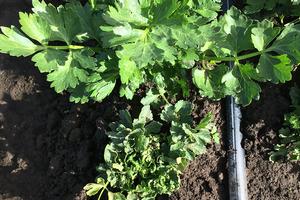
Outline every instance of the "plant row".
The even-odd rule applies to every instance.
[[[234,96],[238,103],[247,106],[254,100],[259,100],[262,82],[283,83],[291,80],[293,71],[300,61],[300,42],[300,33],[299,14],[300,2],[296,0],[247,1],[242,9],[233,7],[225,13],[221,12],[222,5],[220,0],[91,0],[85,4],[75,0],[71,0],[57,7],[40,0],[32,0],[33,7],[31,13],[20,12],[20,29],[14,26],[1,28],[0,41],[0,52],[15,56],[30,56],[41,73],[45,73],[53,89],[59,93],[66,92],[70,93],[70,100],[77,103],[86,103],[90,101],[101,102],[115,90],[119,91],[120,96],[132,100],[137,90],[143,86],[147,88],[146,96],[141,101],[143,107],[139,116],[133,120],[128,111],[120,111],[120,121],[110,124],[111,131],[107,133],[110,143],[105,147],[104,162],[98,167],[99,175],[96,182],[85,187],[89,196],[100,193],[99,200],[106,190],[110,199],[155,199],[157,194],[169,194],[180,187],[180,174],[190,161],[200,154],[205,152],[205,146],[213,140],[218,141],[218,136],[212,115],[208,114],[201,122],[195,123],[191,116],[194,106],[188,101],[191,89],[195,86],[201,96],[215,100],[219,100],[229,95]],[[292,11],[287,15],[286,10]]]

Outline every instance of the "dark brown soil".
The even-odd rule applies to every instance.
[[[226,132],[225,128],[224,111],[219,103],[214,103],[205,101],[203,106],[204,108],[202,115],[210,111],[214,113],[215,119],[219,127],[219,132],[222,133],[221,138],[222,145],[216,145],[212,146],[208,149],[207,153],[203,155],[198,157],[195,161],[191,163],[182,176],[182,186],[179,191],[170,196],[169,200],[224,200],[228,199],[227,158],[226,150],[223,141],[225,141],[225,137],[224,133]],[[196,104],[201,105],[201,101]]]
[[[92,181],[96,175],[95,167],[101,161],[103,148],[107,140],[104,133],[109,122],[116,119],[118,109],[130,107],[127,103],[122,103],[116,94],[103,103],[80,105],[70,104],[66,95],[55,94],[46,81],[45,76],[39,73],[28,59],[14,58],[0,54],[0,200],[82,200],[87,199],[82,189],[85,184]],[[182,176],[182,188],[167,199],[197,200],[204,199],[227,199],[226,155],[224,143],[220,145],[213,145],[208,148],[208,153],[200,157],[192,163]],[[18,11],[30,10],[30,5],[26,1],[12,0],[0,0],[0,26],[17,25]],[[200,118],[210,110],[216,114],[216,120],[220,131],[224,134],[224,115],[220,103],[210,103],[199,98],[194,99],[198,103],[200,112],[195,113],[195,118]]]
[[[277,136],[278,131],[282,125],[284,113],[289,112],[290,99],[288,93],[289,89],[289,85],[277,86],[268,84],[264,88],[261,96],[261,100],[244,109],[243,110],[243,132],[245,136],[244,147],[246,151],[246,157],[248,176],[248,181],[249,199],[254,200],[260,199],[275,200],[296,200],[300,199],[300,162],[275,163],[269,162],[269,154],[272,150],[278,139]]]

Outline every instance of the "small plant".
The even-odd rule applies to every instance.
[[[107,134],[111,141],[106,147],[104,155],[105,162],[98,167],[99,175],[96,183],[88,184],[85,188],[90,196],[100,193],[99,200],[104,191],[108,191],[108,196],[110,200],[119,199],[143,199],[154,200],[157,195],[162,194],[170,194],[180,187],[180,175],[187,165],[189,160],[194,160],[196,156],[205,152],[206,144],[210,143],[213,137],[218,143],[218,135],[216,127],[212,124],[212,117],[209,113],[194,129],[191,115],[192,109],[192,104],[185,101],[180,101],[174,105],[167,104],[163,110],[158,121],[155,121],[149,105],[144,106],[138,118],[133,120],[128,111],[120,111],[120,121],[110,124],[111,130]]]
[[[271,154],[270,159],[273,162],[283,158],[290,160],[299,161],[300,159],[300,89],[297,87],[293,87],[290,92],[290,96],[292,100],[292,106],[294,110],[290,113],[286,114],[285,117],[283,127],[279,131],[280,143],[276,145],[274,150]]]

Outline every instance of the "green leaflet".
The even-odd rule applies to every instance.
[[[273,23],[267,20],[265,20],[260,23],[258,23],[256,27],[252,28],[252,33],[251,38],[253,43],[255,47],[258,51],[262,51],[266,49],[272,40],[279,34],[280,30],[280,28],[276,27],[274,27]]]
[[[124,84],[128,84],[129,81],[135,76],[140,74],[140,72],[138,68],[137,67],[135,62],[131,61],[128,59],[123,59],[119,61],[119,65],[120,71],[121,82]]]
[[[145,30],[141,35],[141,37],[135,38],[127,44],[122,45],[123,49],[118,53],[119,58],[127,57],[136,62],[138,67],[141,68],[145,67],[150,64],[150,65],[154,65],[155,62],[162,62],[165,60],[170,62],[174,64],[176,58],[175,55],[176,51],[174,47],[170,46],[168,40],[163,37],[169,33],[169,28],[165,27],[159,27],[153,30],[150,35],[147,35],[148,30]]]
[[[49,25],[51,32],[51,40],[65,41],[69,46],[75,38],[80,32],[81,34],[81,28],[78,24],[78,18],[71,12],[67,9],[67,5],[66,7],[61,6],[57,8],[55,8],[52,4],[48,4],[48,5],[43,1],[38,5],[40,5],[38,9],[37,10],[34,6],[34,11],[43,21]]]
[[[195,9],[197,13],[198,13],[202,16],[206,18],[211,20],[216,18],[218,15],[218,13],[221,9],[221,1],[217,0],[199,0],[193,1],[195,0],[191,0],[189,1],[190,7],[191,7]]]
[[[139,119],[138,120],[143,123],[146,124],[153,120],[153,115],[149,105],[143,107],[139,116]]]
[[[297,25],[290,25],[284,28],[282,32],[269,48],[268,45],[278,34],[278,29],[272,29],[273,25],[269,22],[265,21],[260,24],[258,28],[253,28],[252,31],[253,34],[252,37],[253,42],[257,49],[263,52],[260,58],[257,68],[260,75],[264,81],[271,81],[274,83],[283,83],[287,81],[291,80],[292,76],[293,65],[299,63],[299,53],[300,46],[293,42],[300,36]],[[272,55],[273,52],[275,52],[280,55]]]
[[[173,143],[170,147],[170,155],[175,158],[180,157],[186,158],[188,160],[193,160],[196,156],[205,152],[206,148],[206,144],[210,143],[213,135],[217,135],[217,130],[212,123],[212,119],[211,115],[207,115],[198,125],[196,128],[192,128],[190,124],[192,121],[190,117],[192,110],[190,102],[180,101],[174,106],[167,106],[161,115],[161,119],[168,122],[171,122],[171,126],[170,131],[171,135],[170,138]]]
[[[50,85],[59,93],[68,89],[69,88],[74,88],[81,82],[86,82],[90,73],[84,68],[90,68],[92,69],[96,67],[96,59],[91,57],[82,50],[82,52],[74,51],[67,52],[56,50],[45,50],[35,55],[32,60],[37,63],[36,65],[40,70],[42,72],[49,72],[47,80],[53,83]],[[91,64],[89,66],[85,64]]]
[[[117,78],[119,76],[117,67],[118,63],[116,61],[115,57],[108,54],[100,60],[100,67],[95,67],[93,72],[89,76],[86,82],[81,83],[79,86],[74,89],[68,89],[71,94],[70,101],[85,103],[92,99],[92,100],[100,102],[104,99],[111,94],[115,87]],[[90,71],[92,70],[87,69]],[[84,63],[87,64],[87,62]]]
[[[80,85],[73,89],[69,89],[70,94],[71,92],[70,100],[76,103],[84,103],[89,102],[90,99],[93,99],[95,101],[100,102],[112,93],[113,89],[115,88],[117,76],[116,74],[106,73],[101,74],[103,75],[95,74],[89,78],[88,79],[87,83]]]
[[[69,53],[65,62],[63,66],[57,66],[57,69],[53,72],[49,74],[47,80],[51,82],[52,82],[51,87],[54,87],[57,93],[58,92],[59,93],[65,90],[70,87],[71,88],[75,88],[79,83],[79,81],[84,82],[88,79],[87,78],[88,74],[82,69],[76,66],[78,65],[72,60],[74,59],[73,54],[74,53]]]
[[[55,50],[51,49],[48,49],[46,50],[34,55],[32,58],[32,61],[36,63],[35,66],[43,73],[48,72],[48,73],[53,71],[57,69],[59,65],[64,65],[65,62],[68,55],[68,53],[64,51]]]
[[[197,28],[199,27],[189,24],[185,25],[180,26],[182,27],[174,27],[170,32],[169,30],[169,34],[171,34],[173,40],[174,40],[177,47],[183,49],[182,51],[187,54],[190,53],[192,53],[193,50],[200,46],[205,45],[203,44],[202,43],[204,38],[200,31]],[[192,61],[197,60],[198,56],[196,56],[196,58],[192,59]]]
[[[223,48],[225,52],[230,52],[230,55],[236,56],[240,52],[244,50],[250,49],[254,48],[251,42],[251,29],[253,26],[253,21],[241,13],[241,11],[234,7],[233,7],[219,20],[218,24],[224,32],[227,36],[222,40],[217,41],[217,45],[221,48]]]
[[[268,50],[269,51],[273,51],[279,54],[286,54],[292,62],[292,64],[296,64],[300,63],[300,52],[299,54],[300,48],[300,44],[299,44],[294,41],[297,41],[300,37],[300,24],[294,25],[295,24],[291,24],[284,28],[284,29],[277,39],[276,40]]]
[[[40,47],[36,45],[31,41],[24,36],[18,29],[13,26],[10,28],[5,27],[1,27],[2,34],[0,34],[0,52],[2,53],[6,53],[12,56],[18,56],[16,57],[23,56],[27,56],[31,55],[40,50]]]
[[[158,91],[153,89],[150,89],[147,93],[145,97],[141,99],[141,103],[144,105],[150,105],[156,103],[160,102],[159,101],[160,95]]]
[[[240,52],[254,48],[253,44],[251,41],[251,29],[256,26],[256,21],[252,20],[235,7],[230,8],[224,15],[219,18],[219,20],[215,20],[210,23],[206,25],[199,26],[199,30],[202,37],[200,44],[201,48],[201,52],[205,54],[211,54],[211,50],[217,57],[238,56]]]
[[[186,123],[191,124],[192,122],[191,114],[192,112],[192,104],[188,102],[181,100],[182,101],[178,101],[175,105],[166,105],[165,108],[161,114],[160,118],[164,121],[169,123],[173,122],[173,121],[181,124]]]
[[[257,68],[261,76],[265,80],[271,81],[274,83],[283,83],[292,79],[292,70],[293,68],[290,59],[285,55],[276,56],[272,56],[268,54],[263,54],[261,57]]]
[[[35,14],[29,14],[20,12],[19,15],[21,27],[22,31],[28,36],[32,39],[36,40],[37,41],[41,44],[47,44],[47,43],[51,37],[51,32],[49,24],[45,21],[43,20]]]
[[[200,89],[200,95],[210,97],[208,98],[217,99],[215,100],[220,99],[224,97],[226,95],[224,89],[223,78],[228,71],[229,70],[227,66],[225,65],[220,65],[215,68],[211,70],[207,70],[201,69],[203,70],[197,69],[198,68],[193,69],[193,81],[196,86]]]
[[[87,192],[86,194],[89,196],[93,196],[97,194],[99,191],[105,187],[105,180],[101,178],[97,178],[96,183],[92,183],[88,184],[84,187],[84,190],[88,191]]]
[[[252,99],[258,100],[260,96],[261,89],[257,81],[261,81],[259,74],[255,68],[250,64],[247,64],[243,65],[235,66],[232,73],[235,78],[236,78],[239,84],[238,91],[236,95],[237,97],[236,101],[240,104],[245,105],[249,105],[252,101]]]
[[[135,92],[144,81],[144,76],[141,70],[137,68],[136,63],[124,57],[124,58],[119,61],[119,65],[120,71],[119,71],[122,84],[120,92],[120,97],[124,96],[128,99],[132,99],[134,95]]]
[[[195,84],[200,90],[200,94],[207,97],[212,98],[219,99],[223,98],[228,95],[233,95],[236,99],[237,103],[241,104],[245,106],[250,104],[253,99],[258,100],[260,95],[261,89],[257,82],[261,82],[262,80],[258,72],[253,65],[249,64],[242,65],[240,64],[234,66],[231,71],[227,66],[223,65],[218,66],[211,70],[205,70],[193,69],[193,79]]]
[[[82,36],[83,40],[90,39],[94,39],[98,41],[99,43],[101,40],[101,31],[99,30],[100,24],[101,26],[104,22],[100,14],[98,13],[93,12],[91,7],[87,4],[83,7],[80,2],[73,2],[71,3],[66,5],[68,12],[72,12],[73,15],[76,16],[79,21],[80,28],[81,30],[80,32],[81,36],[78,36],[77,39],[82,40],[81,38]]]

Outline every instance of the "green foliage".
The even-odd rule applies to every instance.
[[[222,14],[221,0],[90,0],[84,5],[75,0],[70,0],[60,6],[56,7],[41,0],[32,0],[33,8],[31,13],[19,13],[20,27],[1,27],[0,42],[0,52],[19,57],[32,56],[32,60],[41,73],[45,73],[54,90],[59,93],[66,92],[70,93],[70,101],[85,103],[91,100],[100,102],[108,96],[117,88],[121,97],[132,99],[140,86],[145,85],[148,92],[141,102],[144,106],[139,117],[133,120],[127,111],[120,111],[120,121],[111,125],[111,131],[108,135],[112,142],[105,149],[105,163],[99,167],[100,175],[96,182],[85,187],[88,195],[101,194],[107,190],[109,199],[154,199],[157,194],[170,193],[179,187],[180,182],[179,175],[189,161],[205,151],[205,147],[213,138],[217,143],[218,135],[209,115],[195,127],[191,118],[192,104],[178,99],[189,97],[192,83],[197,87],[201,96],[217,100],[229,95],[233,96],[239,104],[246,106],[259,98],[261,90],[260,83],[271,82],[275,84],[284,83],[292,79],[292,72],[300,62],[300,42],[300,34],[299,15],[300,0],[247,1],[244,12],[234,7]],[[292,159],[299,159],[298,134],[298,101],[293,98],[296,111],[286,117],[286,125],[291,127],[281,130],[282,144],[276,146],[277,150],[273,155],[287,155]],[[259,11],[267,11],[272,16],[260,21],[255,18]],[[153,117],[150,106],[157,109],[164,108],[159,116]],[[285,17],[295,20],[284,25],[283,15],[287,10],[292,12]],[[169,102],[177,102],[174,106]]]
[[[12,26],[11,28],[3,27],[1,27],[2,35],[0,35],[0,48],[2,53],[7,53],[11,55],[12,56],[28,56],[33,54],[39,50],[39,47],[36,45],[22,34],[16,27]]]
[[[213,52],[215,58],[206,55],[202,58],[211,60],[210,64],[203,62],[201,68],[197,67],[193,69],[193,81],[200,90],[200,94],[217,100],[229,95],[236,97],[237,102],[243,105],[249,105],[253,99],[259,99],[259,95],[261,90],[259,83],[269,81],[275,83],[283,83],[292,79],[292,74],[293,66],[299,63],[299,46],[293,42],[300,36],[299,31],[299,25],[290,24],[282,29],[274,26],[273,22],[266,20],[261,22],[249,19],[246,15],[244,15],[237,9],[233,7],[218,21],[211,24],[211,28],[216,31],[205,44],[204,55]],[[231,61],[234,63],[232,68],[222,64],[216,65],[219,61]],[[254,57],[258,58],[258,64],[247,62],[243,64],[244,60],[248,59]],[[240,55],[243,51],[256,48],[257,52]],[[213,39],[218,35],[218,40]]]
[[[96,101],[100,101],[111,93],[115,85],[118,75],[117,64],[114,60],[114,55],[108,52],[97,52],[97,56],[95,56],[95,51],[91,48],[78,45],[73,45],[74,43],[83,42],[93,39],[98,41],[100,36],[99,23],[103,21],[100,15],[93,13],[89,6],[82,6],[79,2],[73,1],[57,8],[50,4],[47,4],[43,1],[33,0],[33,14],[20,13],[20,21],[22,33],[15,27],[8,28],[3,26],[1,29],[3,33],[0,37],[0,52],[7,53],[13,56],[26,56],[33,55],[32,60],[42,73],[47,73],[47,80],[51,82],[51,86],[59,93],[66,91],[71,92],[71,101],[86,103],[90,98]],[[68,46],[51,46],[51,43],[60,41]]]
[[[280,143],[276,145],[274,150],[275,151],[271,152],[270,160],[274,162],[284,158],[290,160],[295,161],[299,161],[300,159],[300,98],[299,93],[300,95],[300,89],[297,87],[293,87],[290,92],[290,96],[292,101],[292,106],[294,110],[290,113],[286,114],[284,118],[284,122],[283,126],[279,131],[279,133]]]
[[[106,25],[101,26],[102,34],[102,40],[105,47],[114,47],[118,46],[117,56],[120,58],[119,62],[120,72],[126,69],[126,73],[120,73],[122,88],[121,95],[131,99],[136,89],[145,81],[144,77],[149,73],[153,73],[155,65],[163,65],[167,63],[173,66],[180,60],[182,54],[185,54],[183,58],[185,62],[193,61],[195,58],[189,55],[194,54],[198,43],[201,39],[197,26],[204,24],[208,21],[217,17],[217,12],[220,8],[219,4],[213,1],[193,1],[189,0],[180,1],[176,0],[152,1],[124,0],[126,1],[116,1],[115,6],[109,6],[108,12],[104,14],[104,18]],[[168,69],[162,67],[163,73],[166,73]],[[189,12],[192,7],[194,12]]]
[[[82,5],[77,1],[71,1],[57,8],[43,1],[33,0],[33,13],[20,13],[20,23],[22,32],[15,27],[2,27],[0,37],[0,52],[9,54],[13,56],[33,56],[32,59],[41,72],[47,74],[47,79],[58,93],[65,91],[70,92],[72,101],[84,103],[90,100],[99,101],[110,95],[119,79],[121,83],[120,89],[120,96],[132,99],[137,89],[144,83],[153,83],[157,88],[152,88],[152,98],[158,95],[166,100],[179,96],[188,97],[190,93],[189,73],[193,74],[193,82],[199,89],[201,95],[217,100],[229,95],[234,96],[239,103],[245,106],[251,103],[253,99],[258,99],[261,89],[259,83],[269,81],[277,84],[291,80],[293,67],[300,62],[300,47],[296,42],[300,38],[299,25],[294,23],[290,23],[283,27],[279,27],[267,19],[260,21],[255,20],[245,15],[234,6],[222,16],[218,17],[221,6],[218,0],[209,1],[189,0],[180,1],[176,0],[130,0],[118,1],[90,0],[88,4]],[[256,6],[269,8],[285,1],[262,1]],[[232,61],[234,66],[228,67],[226,61]],[[258,63],[248,60],[257,57]],[[62,46],[52,46],[58,42]],[[248,7],[253,4],[249,0]],[[163,81],[163,87],[158,83]],[[294,1],[293,5],[300,2]]]
[[[133,119],[128,111],[120,111],[120,121],[110,124],[111,130],[107,134],[111,142],[106,146],[104,156],[105,162],[98,167],[100,178],[97,179],[97,183],[89,184],[84,188],[89,196],[96,195],[99,191],[106,190],[110,191],[108,195],[110,200],[117,199],[154,199],[159,194],[170,194],[180,186],[180,174],[188,163],[188,160],[193,160],[198,155],[204,153],[206,144],[210,143],[213,137],[217,142],[218,136],[216,129],[212,122],[212,115],[208,115],[194,128],[191,126],[193,121],[191,117],[192,107],[191,103],[184,101],[180,101],[174,105],[166,105],[160,116],[161,120],[155,121],[149,105],[143,107],[139,116],[137,119]],[[111,190],[120,192],[114,193],[110,192]],[[166,127],[162,128],[163,122]]]
[[[245,11],[247,14],[252,14],[257,13],[262,11],[265,12],[270,12],[274,15],[273,16],[276,14],[278,15],[282,14],[299,15],[299,10],[298,12],[300,1],[298,0],[262,0],[258,1],[254,0],[246,0],[246,4]]]

